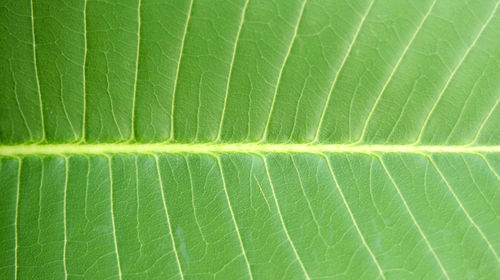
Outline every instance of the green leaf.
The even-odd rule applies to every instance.
[[[115,1],[93,0],[4,0],[1,5],[0,145],[0,278],[89,279],[241,279],[500,279],[500,129],[500,1],[430,0],[356,0],[352,1],[286,0],[131,0]]]

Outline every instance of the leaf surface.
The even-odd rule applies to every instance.
[[[0,278],[181,279],[496,279],[500,277],[500,82],[500,1],[428,0],[424,1],[362,0],[351,1],[177,0],[73,1],[5,0],[1,8],[0,159]]]

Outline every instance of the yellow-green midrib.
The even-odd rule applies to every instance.
[[[470,146],[460,145],[450,146],[428,145],[361,145],[339,144],[271,144],[249,143],[230,143],[210,144],[206,143],[190,144],[162,144],[158,143],[150,144],[135,144],[119,143],[113,144],[42,144],[0,145],[0,156],[36,155],[79,154],[106,154],[127,153],[134,154],[165,153],[169,154],[184,153],[201,154],[212,153],[216,154],[221,153],[241,153],[245,154],[260,153],[360,153],[368,154],[373,153],[465,153],[469,154],[474,153],[493,153],[500,152],[500,146]]]

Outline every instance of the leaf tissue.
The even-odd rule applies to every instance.
[[[500,0],[333,0],[2,0],[0,23],[0,279],[472,279],[500,279]]]

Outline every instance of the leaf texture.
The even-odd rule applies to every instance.
[[[500,1],[411,0],[357,0],[353,1],[175,0],[74,1],[6,0],[1,4],[0,141],[0,278],[99,279],[496,279],[500,277],[500,51]]]

